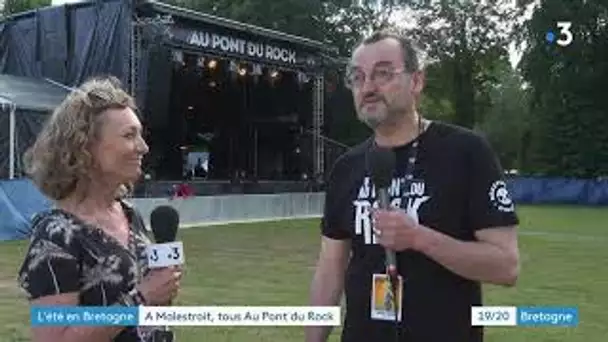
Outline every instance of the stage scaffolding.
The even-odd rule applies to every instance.
[[[141,18],[135,15],[131,23],[129,63],[129,69],[127,85],[129,90],[132,95],[137,96],[141,89],[145,89],[146,85],[140,83],[140,72],[147,72],[141,68],[143,55],[142,53],[143,45],[151,43],[160,43],[166,34],[168,25],[172,24],[172,20],[170,16],[158,16],[155,18]],[[324,118],[325,79],[323,70],[318,70],[312,76],[313,85],[312,108],[313,125],[312,130],[313,134],[312,139],[313,172],[315,177],[325,174],[325,153],[323,132]],[[154,32],[149,38],[147,32]],[[143,42],[150,39],[154,40],[151,42]]]
[[[128,88],[132,96],[136,96],[139,84],[139,77],[140,61],[142,57],[141,54],[142,28],[142,24],[136,19],[131,22],[130,46],[129,61]]]
[[[313,91],[313,147],[313,152],[314,158],[313,165],[315,177],[324,174],[324,145],[322,128],[324,123],[324,82],[325,82],[323,74],[319,74],[314,78]]]

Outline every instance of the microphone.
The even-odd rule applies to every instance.
[[[184,264],[183,243],[175,241],[179,224],[179,213],[172,206],[163,205],[155,208],[150,215],[150,223],[156,244],[152,244],[147,247],[148,263],[149,268],[159,268]],[[172,342],[176,339],[174,333],[167,327],[161,327],[161,330],[155,330],[153,334],[153,342]]]
[[[148,264],[149,268],[160,268],[184,264],[183,243],[175,240],[179,224],[179,213],[171,206],[164,205],[155,208],[150,215],[150,221],[151,227],[156,243],[147,246]]]
[[[179,213],[171,206],[164,205],[155,208],[150,215],[150,222],[156,243],[162,244],[163,243],[173,242],[175,240],[179,224]]]
[[[371,171],[371,175],[372,181],[375,187],[380,209],[390,209],[390,200],[388,192],[395,167],[396,159],[394,152],[389,148],[385,148],[377,146],[372,149],[369,155],[369,163]],[[387,273],[392,277],[396,277],[397,271],[396,253],[385,247]]]

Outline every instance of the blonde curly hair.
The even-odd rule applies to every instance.
[[[96,77],[88,80],[79,87],[73,90],[54,111],[37,137],[36,141],[26,152],[23,159],[25,172],[45,195],[54,200],[60,200],[64,199],[73,193],[80,182],[90,183],[89,173],[93,165],[94,161],[90,151],[90,145],[97,138],[102,122],[102,114],[109,109],[119,109],[130,108],[136,111],[136,105],[134,99],[122,89],[120,81],[114,77]],[[117,196],[123,197],[133,185],[126,184],[118,190]]]

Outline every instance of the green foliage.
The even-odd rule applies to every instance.
[[[322,9],[320,0],[295,1],[293,0],[273,1],[251,0],[174,0],[165,2],[239,21],[254,24],[258,26],[304,36],[314,39],[319,38],[322,33],[319,29],[321,24],[322,18],[320,15]]]
[[[340,56],[347,56],[352,48],[361,37],[375,29],[388,25],[390,15],[395,8],[391,5],[380,7],[375,5],[373,1],[358,5],[348,0],[334,0],[330,1],[318,0],[284,0],[280,1],[258,0],[166,0],[164,2],[248,23],[267,28],[305,37],[323,42],[336,48]]]
[[[523,78],[506,63],[497,63],[498,84],[489,91],[491,105],[477,128],[484,133],[497,153],[502,165],[506,169],[520,169],[527,164],[528,140],[531,119],[529,114],[528,93],[523,87]]]
[[[43,7],[50,6],[51,4],[51,0],[4,0],[4,8],[2,11],[2,16],[8,16],[19,13]]]
[[[434,93],[431,87],[428,94],[437,103],[445,103],[446,99],[453,103],[452,123],[471,128],[482,119],[483,115],[490,106],[489,91],[496,82],[492,69],[497,61],[505,61],[508,57],[507,48],[512,39],[511,32],[516,27],[514,19],[522,13],[524,6],[508,6],[513,1],[499,1],[479,2],[478,1],[403,1],[409,4],[417,20],[417,26],[404,30],[415,39],[427,56],[429,62],[442,64],[435,70],[428,70],[431,77],[429,83],[435,78],[450,84],[441,88],[439,93]]]
[[[530,46],[523,60],[523,71],[532,88],[531,111],[534,116],[532,136],[530,171],[546,175],[590,178],[608,175],[608,117],[606,113],[608,101],[605,90],[608,86],[606,76],[608,72],[608,6],[604,1],[590,0],[585,3],[577,1],[567,2],[543,1],[528,24],[528,35]],[[545,34],[550,28],[559,36],[559,30],[556,26],[556,21],[567,20],[573,21],[571,29],[574,39],[571,45],[563,47],[545,42]]]
[[[428,66],[425,71],[425,84],[420,105],[420,111],[427,118],[449,122],[455,117],[455,106],[452,100],[454,91],[454,84],[451,82],[445,82],[446,75],[450,75],[452,70],[453,64],[448,62],[439,62]]]

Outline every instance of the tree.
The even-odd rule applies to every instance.
[[[8,16],[26,11],[51,5],[51,0],[4,0],[4,7],[2,11],[2,16]]]
[[[498,83],[488,92],[492,104],[481,122],[477,125],[477,129],[483,132],[497,153],[502,165],[506,169],[518,169],[525,168],[527,162],[528,140],[530,125],[530,119],[528,101],[528,92],[524,87],[523,77],[507,63],[500,62],[497,68]]]
[[[267,28],[305,37],[323,42],[330,46],[335,47],[339,56],[348,56],[352,48],[363,35],[381,27],[390,26],[390,15],[397,7],[390,2],[381,6],[375,1],[329,0],[284,0],[280,1],[258,0],[165,0],[164,2]]]
[[[608,107],[608,98],[605,93],[608,83],[606,77],[608,70],[608,4],[600,0],[589,0],[585,2],[577,1],[567,2],[543,1],[527,25],[528,40],[530,45],[523,58],[522,67],[525,77],[531,88],[531,111],[534,117],[531,139],[531,171],[544,175],[588,178],[608,175],[608,117],[605,112]],[[553,28],[556,35],[562,36],[556,23],[570,17],[573,25],[569,28],[574,40],[567,46],[559,46],[555,42],[549,43],[545,37],[548,29]]]
[[[322,27],[318,26],[323,19],[321,13],[323,9],[321,0],[313,0],[301,1],[289,0],[279,1],[257,0],[167,0],[165,2],[199,11],[216,15],[238,21],[252,24],[263,27],[293,34],[300,35],[313,39],[317,39],[323,35]]]
[[[423,91],[420,103],[420,108],[421,114],[430,119],[439,120],[449,122],[454,120],[455,114],[455,106],[453,101],[454,85],[452,82],[445,82],[446,78],[451,77],[453,65],[450,61],[443,62],[439,61],[428,65],[425,69],[425,87]]]
[[[513,39],[513,32],[517,25],[517,18],[523,11],[526,1],[520,1],[519,6],[511,6],[512,1],[498,0],[484,2],[464,0],[451,1],[441,0],[413,0],[401,2],[409,6],[417,22],[415,27],[403,29],[407,34],[411,35],[427,55],[427,59],[430,63],[439,62],[443,65],[437,69],[441,71],[441,81],[451,85],[442,89],[450,89],[449,100],[453,105],[453,123],[470,128],[483,119],[483,114],[490,106],[488,90],[498,82],[491,68],[495,67],[497,61],[506,61],[508,57],[508,45]],[[443,92],[435,102],[448,103]],[[434,97],[432,90],[427,96]]]

